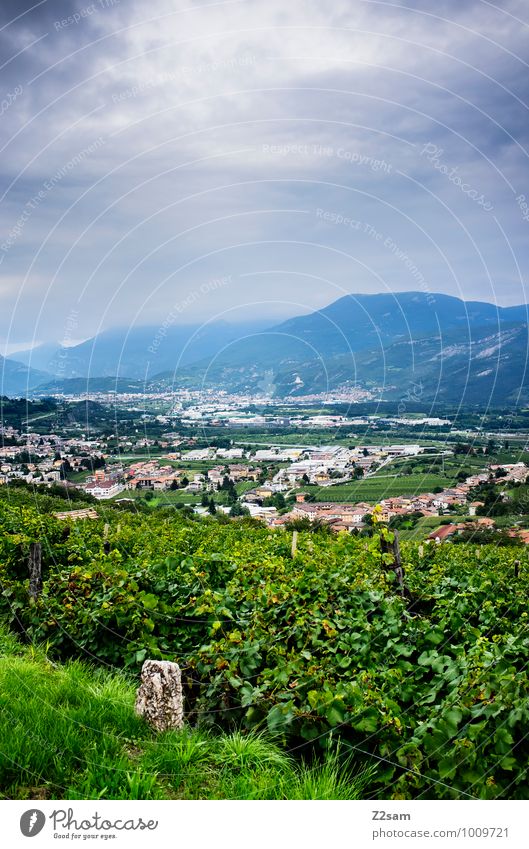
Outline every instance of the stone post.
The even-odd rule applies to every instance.
[[[183,725],[183,699],[180,666],[176,663],[167,661],[147,660],[143,664],[141,676],[141,684],[137,691],[135,709],[137,714],[144,717],[149,724],[156,730],[161,732],[171,729],[181,729]]]

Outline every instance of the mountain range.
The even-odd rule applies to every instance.
[[[37,369],[30,368],[24,364],[18,361],[0,356],[0,395],[11,396],[26,395],[34,390],[45,381],[50,379],[50,375]]]
[[[107,389],[118,376],[130,391],[166,387],[216,388],[285,397],[357,387],[371,391],[374,397],[404,401],[408,399],[468,404],[516,404],[529,402],[528,345],[528,306],[499,307],[485,302],[464,301],[447,295],[407,292],[394,294],[348,295],[315,312],[291,318],[269,328],[263,321],[236,325],[214,323],[198,326],[149,327],[107,330],[87,342],[68,348],[44,346],[17,355],[18,363],[4,360],[4,394],[27,390],[79,392],[90,376],[90,388],[97,388],[102,377]]]

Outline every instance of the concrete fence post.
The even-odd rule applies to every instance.
[[[146,660],[142,667],[140,686],[137,691],[135,708],[137,715],[144,717],[149,724],[156,730],[160,732],[172,729],[182,729],[184,722],[183,698],[180,667],[177,663],[166,661]]]

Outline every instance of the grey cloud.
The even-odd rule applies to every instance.
[[[419,268],[429,289],[512,303],[526,299],[511,252],[526,274],[528,225],[516,200],[527,181],[527,50],[522,27],[511,15],[524,17],[524,3],[510,1],[501,11],[481,2],[438,4],[434,12],[448,23],[424,13],[423,4],[339,3],[327,10],[319,3],[234,3],[182,12],[183,6],[161,0],[149,5],[124,2],[86,14],[67,26],[55,26],[91,5],[80,3],[44,3],[0,32],[0,44],[7,59],[46,33],[46,37],[5,66],[4,92],[23,91],[5,108],[0,129],[0,178],[3,189],[13,183],[0,208],[1,233],[16,233],[0,261],[5,287],[0,336],[14,338],[59,338],[69,310],[81,297],[80,335],[90,335],[100,325],[161,321],[173,302],[211,275],[232,274],[232,285],[193,305],[193,320],[268,297],[270,316],[288,313],[286,301],[317,307],[347,291],[415,288],[410,266]],[[382,238],[317,219],[318,208],[373,226]],[[491,202],[492,214],[478,205],[437,164],[456,170],[464,183]],[[435,164],[422,153],[428,143],[443,151]],[[20,4],[3,4],[3,21],[21,10]],[[384,248],[385,238],[398,247]]]

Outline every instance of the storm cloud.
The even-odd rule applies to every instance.
[[[76,341],[111,326],[159,324],[180,305],[180,322],[254,318],[274,320],[316,309],[348,292],[421,290],[508,304],[525,302],[529,234],[527,6],[519,0],[496,6],[489,2],[439,3],[428,12],[420,4],[354,0],[332,3],[231,0],[220,2],[97,0],[93,3],[45,2],[34,4],[2,3],[0,30],[2,89],[0,109],[0,341],[7,352],[36,341]]]

